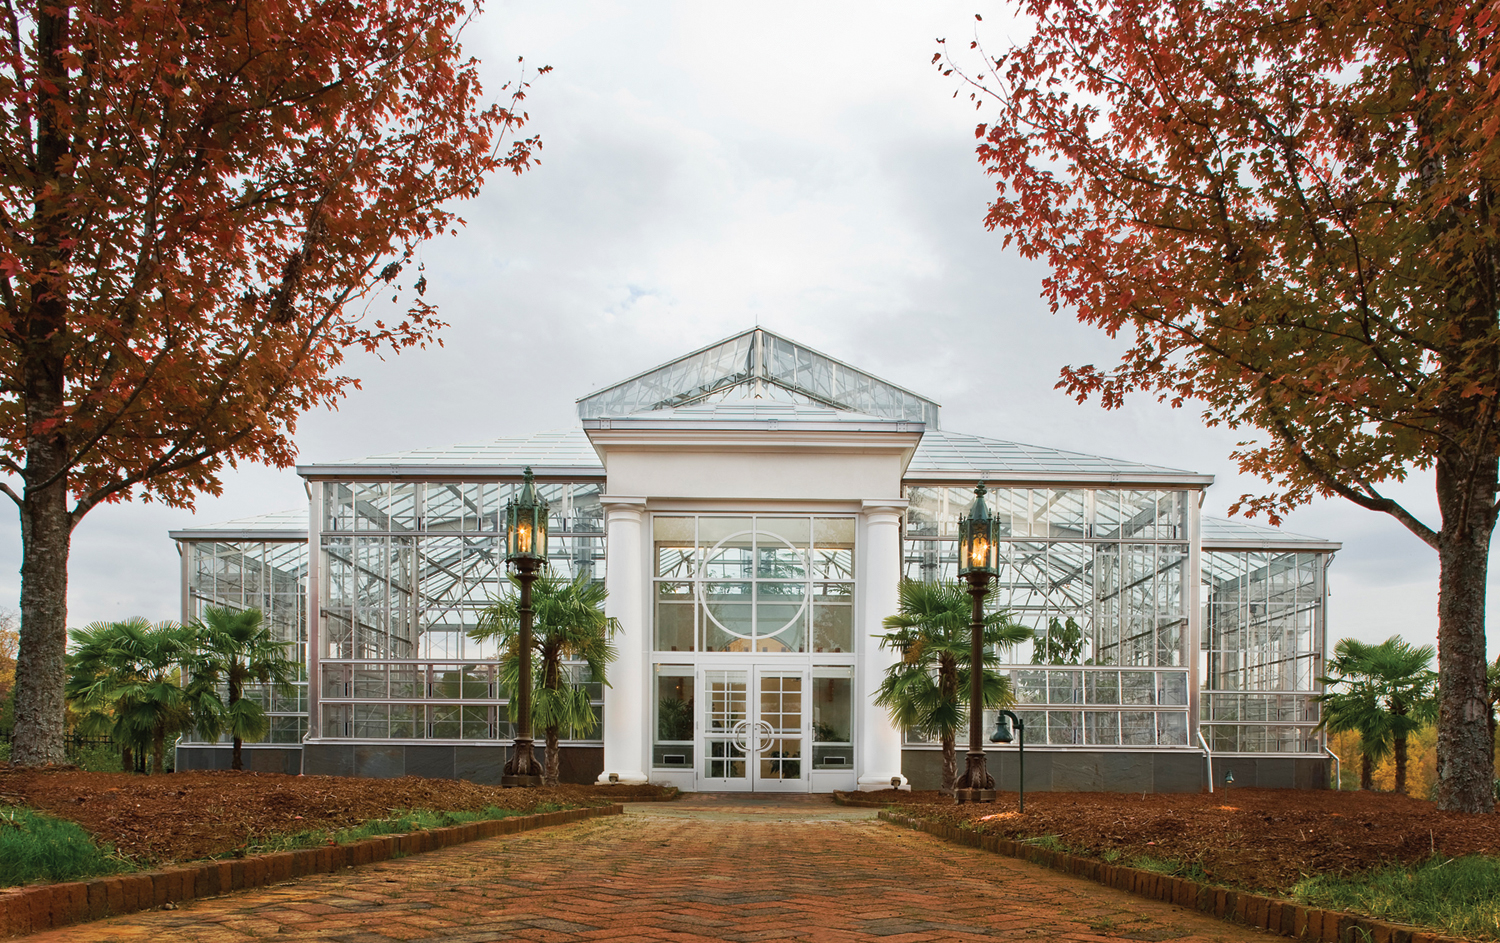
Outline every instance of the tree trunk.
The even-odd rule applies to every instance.
[[[134,758],[131,748],[127,746],[122,748],[121,753],[121,768],[123,772],[129,773],[134,771]]]
[[[546,753],[543,780],[544,786],[555,786],[559,784],[560,775],[559,728],[556,724],[548,726],[545,730]]]
[[[1485,627],[1486,579],[1494,509],[1497,462],[1492,456],[1476,470],[1471,460],[1445,454],[1439,457],[1436,474],[1438,502],[1444,525],[1439,535],[1439,719],[1437,745],[1438,807],[1444,810],[1473,813],[1490,812],[1494,807],[1494,759],[1488,723],[1489,715]]]
[[[1406,794],[1406,785],[1408,754],[1408,741],[1406,735],[1395,735],[1393,748],[1395,771],[1394,791],[1399,794]]]
[[[956,730],[943,730],[941,736],[943,765],[942,782],[942,790],[950,793],[955,789],[958,776],[956,769]],[[939,683],[941,695],[945,702],[956,703],[958,699],[958,674],[956,661],[949,656],[939,656]]]
[[[955,736],[952,732],[946,732],[941,736],[942,750],[942,791],[952,793],[955,788],[957,778]]]
[[[152,751],[152,775],[158,775],[164,773],[163,764],[165,732],[159,725],[153,734]]]
[[[24,339],[20,370],[27,433],[20,512],[23,557],[21,571],[21,625],[16,667],[15,719],[12,764],[24,767],[66,762],[64,718],[67,570],[72,520],[67,506],[69,445],[60,420],[65,409],[68,290],[66,278],[66,195],[70,190],[64,158],[68,148],[68,72],[62,60],[69,47],[69,10],[65,2],[38,8],[36,38],[39,68],[37,118],[37,173],[32,262],[37,271],[53,273],[37,281],[17,331]]]
[[[1360,779],[1360,789],[1366,791],[1373,790],[1373,765],[1371,757],[1367,752],[1361,752]]]
[[[242,698],[242,689],[240,684],[235,680],[234,665],[230,669],[228,681],[228,702],[230,718],[234,717],[233,706]],[[235,771],[243,771],[242,746],[243,742],[241,737],[232,731],[232,752],[231,769]]]

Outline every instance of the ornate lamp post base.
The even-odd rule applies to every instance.
[[[975,803],[996,803],[997,792],[993,778],[987,772],[985,754],[981,751],[967,753],[966,771],[955,784],[954,796],[956,804]]]
[[[542,783],[542,768],[534,757],[532,738],[517,738],[514,742],[515,752],[505,765],[501,782],[502,787],[539,787]]]

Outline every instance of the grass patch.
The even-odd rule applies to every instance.
[[[309,830],[257,839],[231,854],[236,856],[277,852],[324,845],[333,842],[339,844],[351,843],[385,835],[400,834],[517,816],[559,811],[565,806],[555,803],[543,803],[533,809],[521,811],[492,806],[480,811],[449,811],[415,810],[404,811],[391,818],[368,821],[360,825],[330,832],[326,830]]]
[[[0,886],[7,887],[36,882],[54,883],[133,870],[129,862],[115,854],[112,846],[99,846],[87,832],[77,824],[18,807],[0,808]]]
[[[1060,853],[1071,853],[1073,849],[1061,841],[1059,836],[1054,834],[1022,839],[1020,843]]]
[[[1132,866],[1139,869],[1166,875],[1183,878],[1201,883],[1208,883],[1210,879],[1199,863],[1173,858],[1157,858],[1141,854],[1131,861]]]
[[[1394,922],[1441,929],[1445,933],[1473,939],[1500,940],[1500,858],[1474,855],[1455,859],[1435,857],[1417,866],[1392,865],[1349,876],[1318,875],[1301,881],[1293,889],[1293,895],[1300,901],[1320,908],[1355,912]]]

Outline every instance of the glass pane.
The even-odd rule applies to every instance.
[[[749,641],[753,633],[753,609],[750,592],[752,583],[707,583],[701,585],[704,596],[704,651],[750,651]]]
[[[812,683],[813,693],[813,760],[815,769],[852,769],[853,677],[852,669],[815,669]]]
[[[1114,745],[1119,743],[1119,713],[1112,711],[1088,711],[1084,713],[1086,742],[1090,745]]]
[[[745,733],[748,722],[747,683],[748,673],[743,671],[706,671],[704,677],[706,690],[705,719],[705,745],[707,754],[703,771],[706,777],[744,779],[748,774]]]
[[[1049,703],[1056,704],[1082,703],[1083,697],[1083,689],[1082,680],[1079,672],[1069,671],[1048,671]]]
[[[699,544],[705,559],[703,576],[709,579],[750,579],[754,574],[753,555],[753,529],[751,520],[747,518],[706,518],[699,518]]]
[[[1088,687],[1085,701],[1090,704],[1111,705],[1120,703],[1119,696],[1119,678],[1118,673],[1111,671],[1102,671],[1098,672],[1087,672],[1085,676]]]
[[[1047,711],[1048,743],[1055,745],[1068,745],[1077,744],[1082,741],[1082,714],[1077,711]]]
[[[807,610],[806,583],[759,583],[757,587],[757,636],[763,639],[774,638],[784,647],[776,648],[759,648],[760,651],[799,651],[805,648],[805,631]]]
[[[1158,675],[1159,685],[1159,705],[1187,705],[1187,676],[1183,673],[1170,673],[1164,672]]]
[[[692,584],[684,582],[657,582],[656,587],[655,624],[655,648],[659,651],[692,651],[694,647],[694,615],[696,608],[691,592]]]
[[[655,575],[682,578],[692,575],[695,558],[695,522],[693,518],[679,517],[657,517],[652,520],[655,550]]]
[[[852,595],[853,585],[845,583],[823,583],[814,585],[813,630],[813,651],[833,653],[852,652]]]
[[[1149,705],[1154,703],[1154,680],[1152,672],[1124,671],[1121,675],[1121,704]]]
[[[1187,714],[1183,712],[1162,712],[1157,715],[1158,739],[1158,744],[1178,746],[1187,744]]]
[[[1125,745],[1152,745],[1155,741],[1155,712],[1126,711],[1121,713],[1121,743]]]
[[[813,527],[813,578],[824,578],[849,580],[854,578],[853,556],[855,537],[855,520],[851,518],[816,518]]]

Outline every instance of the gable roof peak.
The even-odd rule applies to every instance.
[[[939,403],[757,325],[577,400],[579,419],[611,418],[729,399],[755,398],[810,404],[886,418],[923,422],[929,430],[938,426]]]

